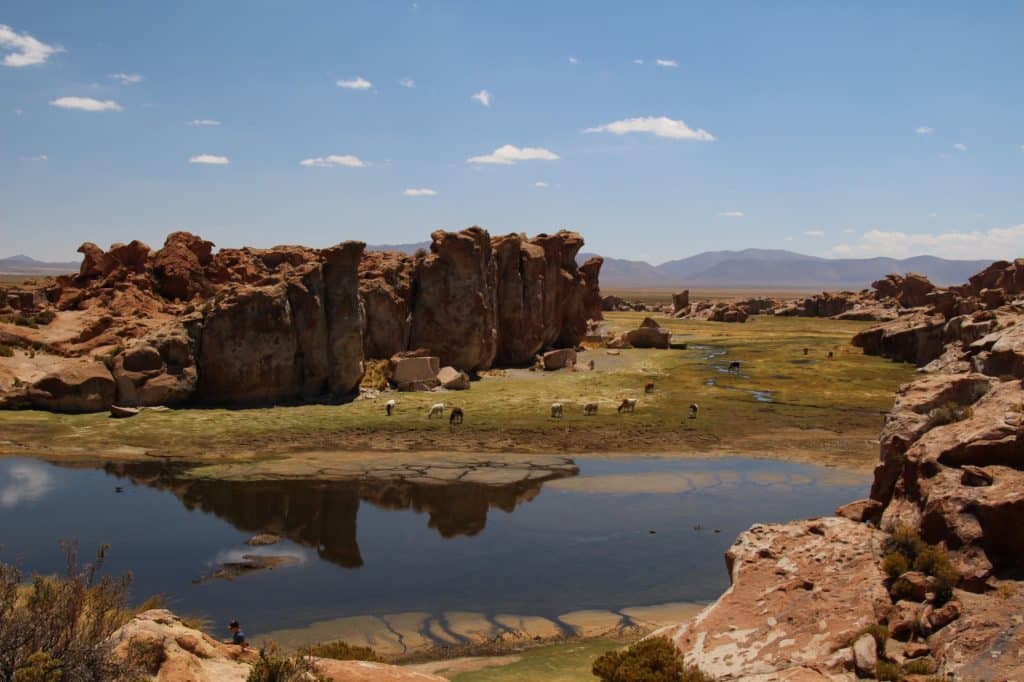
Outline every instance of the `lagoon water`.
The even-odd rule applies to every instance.
[[[636,457],[627,459],[577,459],[578,475],[489,486],[471,483],[428,485],[379,480],[328,482],[312,480],[232,482],[191,479],[182,469],[153,464],[64,467],[33,459],[0,459],[0,560],[18,563],[24,571],[57,572],[65,562],[58,541],[75,537],[84,560],[101,544],[109,544],[107,573],[133,572],[133,597],[163,594],[169,607],[180,613],[209,616],[215,625],[238,617],[250,634],[303,626],[313,621],[366,614],[461,611],[552,616],[581,609],[617,609],[670,602],[713,600],[729,585],[722,555],[738,534],[755,522],[778,522],[828,514],[838,505],[866,494],[869,476],[778,461],[733,458],[704,460]],[[207,579],[219,566],[249,553],[285,555],[298,559],[295,564],[227,579]],[[287,538],[278,544],[253,549],[244,541],[264,530]]]

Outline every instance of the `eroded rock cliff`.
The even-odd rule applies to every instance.
[[[358,389],[366,358],[383,359],[419,348],[459,371],[474,372],[498,364],[531,364],[539,352],[555,347],[573,348],[585,335],[588,321],[601,319],[598,257],[577,268],[574,258],[584,242],[578,234],[564,231],[528,240],[523,234],[493,238],[477,226],[459,232],[435,231],[429,254],[365,253],[362,242],[348,242],[324,249],[289,246],[213,250],[213,243],[186,232],[174,232],[157,252],[137,240],[104,250],[88,242],[79,248],[84,257],[78,275],[44,280],[5,294],[0,302],[0,344],[14,349],[12,357],[0,357],[0,407],[24,407],[73,412],[103,411],[113,404],[135,406],[202,404],[242,406],[343,398]]]

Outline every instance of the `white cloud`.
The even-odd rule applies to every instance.
[[[727,211],[723,212],[719,212],[717,215],[720,217],[739,218],[744,217],[744,212],[740,211]]]
[[[401,78],[398,82],[402,87],[409,88],[415,88],[415,81],[411,78]]]
[[[640,65],[644,64],[644,60],[639,58],[635,59],[633,61],[634,64]]]
[[[5,478],[9,479],[0,490],[0,506],[7,508],[13,508],[24,502],[35,501],[43,497],[55,487],[55,481],[49,471],[43,468],[29,464],[15,464],[8,467]]]
[[[967,151],[967,147],[965,144],[961,143],[957,143],[953,145],[953,148],[957,150],[958,151],[965,152]]]
[[[664,116],[660,117],[640,117],[621,120],[595,127],[585,129],[583,132],[590,133],[605,132],[620,135],[637,132],[651,133],[656,136],[678,139],[686,139],[702,141],[714,141],[715,137],[703,129],[694,130],[690,128],[681,120],[674,120]]]
[[[832,255],[855,256],[888,256],[900,258],[924,254],[948,258],[983,259],[1003,259],[1024,256],[1024,224],[987,230],[953,231],[942,233],[920,233],[888,232],[876,229],[865,232],[857,243],[836,245],[831,251]]]
[[[427,188],[409,188],[404,190],[403,195],[411,197],[418,197],[435,196],[438,194],[435,190]]]
[[[575,65],[580,63],[580,61],[578,58],[570,56],[568,59],[569,63]]]
[[[112,111],[122,111],[122,107],[115,101],[111,100],[101,100],[85,97],[62,97],[51,101],[50,105],[65,109],[70,109],[93,112]]]
[[[41,64],[45,63],[49,57],[58,52],[64,51],[61,47],[46,44],[26,33],[18,34],[8,25],[0,24],[0,49],[10,52],[3,57],[3,65],[16,68]]]
[[[926,126],[922,126],[915,129],[915,132],[919,135],[929,135],[933,133],[934,129]]]
[[[490,107],[491,99],[491,93],[484,89],[476,93],[471,96],[471,99],[476,100],[485,107]]]
[[[209,119],[195,119],[191,121],[190,120],[189,125],[194,126],[220,126],[221,122],[217,120]]]
[[[847,228],[843,230],[844,235],[845,234],[851,234],[855,233],[855,230],[852,228]]]
[[[821,238],[825,236],[825,232],[821,230],[808,230],[803,233],[806,236],[816,238]]]
[[[670,68],[678,68],[678,61],[671,59],[656,59],[656,64],[663,67]]]
[[[549,187],[549,183],[542,181],[537,181],[539,182],[535,182],[533,186],[537,188],[547,188]]]
[[[488,164],[511,165],[520,161],[539,160],[551,161],[560,159],[558,155],[545,148],[533,147],[519,148],[513,145],[507,144],[500,147],[490,154],[468,158],[466,163],[477,164]]]
[[[48,155],[43,154],[36,155],[27,157],[23,157],[22,160],[27,161],[48,161]]]
[[[1020,145],[1020,148],[1023,153],[1024,151],[1024,144]]]
[[[366,80],[360,76],[358,76],[354,79],[348,80],[340,80],[336,81],[337,86],[345,89],[362,90],[367,90],[373,87],[371,82]]]
[[[215,165],[226,165],[230,163],[228,158],[229,157],[209,154],[200,154],[189,158],[189,163],[192,164]]]
[[[340,166],[356,168],[365,167],[367,164],[357,157],[353,155],[329,155],[325,157],[317,157],[305,159],[299,162],[301,166],[308,167],[333,167]]]
[[[110,78],[118,81],[124,85],[131,85],[139,83],[145,79],[140,74],[130,73],[117,73],[109,75]]]

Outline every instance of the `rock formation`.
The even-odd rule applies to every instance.
[[[171,612],[163,609],[154,609],[140,613],[112,634],[110,639],[116,657],[142,667],[145,678],[165,682],[245,682],[259,658],[259,650],[254,646],[242,647],[217,641],[201,631],[187,625]],[[310,658],[318,679],[335,682],[391,681],[396,682],[443,682],[444,678],[383,663]]]
[[[970,679],[1016,679],[1024,665],[1024,581],[1024,396],[1024,303],[1012,301],[1024,290],[1024,260],[996,263],[963,286],[938,291],[921,277],[888,277],[873,286],[888,299],[914,308],[912,313],[859,334],[854,341],[866,351],[925,366],[921,378],[900,387],[880,437],[880,457],[869,498],[838,508],[837,517],[750,528],[725,554],[733,586],[691,623],[661,631],[674,639],[688,662],[724,679],[786,679],[829,680],[874,677],[887,666]],[[882,557],[895,531],[915,534],[948,559],[953,571],[932,573],[900,568],[884,575]]]
[[[590,323],[601,320],[600,257],[576,267],[575,256],[584,243],[579,234],[564,231],[528,240],[523,234],[493,238],[480,227],[456,232],[435,231],[429,253],[412,256],[396,253],[365,253],[361,242],[348,242],[320,250],[297,246],[213,250],[213,244],[187,232],[173,232],[157,252],[140,242],[113,245],[107,252],[88,242],[79,248],[84,258],[78,275],[59,277],[4,291],[0,301],[0,344],[15,350],[12,358],[0,357],[0,407],[23,407],[72,412],[104,411],[112,405],[135,406],[200,404],[245,406],[344,398],[358,389],[366,358],[383,359],[421,347],[458,373],[486,369],[496,362],[507,365],[531,364],[539,351],[574,347],[584,339]],[[466,386],[460,374],[453,385]]]

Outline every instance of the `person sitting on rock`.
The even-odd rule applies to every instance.
[[[245,634],[240,628],[239,622],[236,620],[232,620],[229,624],[229,629],[232,635],[230,643],[244,647],[246,646]]]

